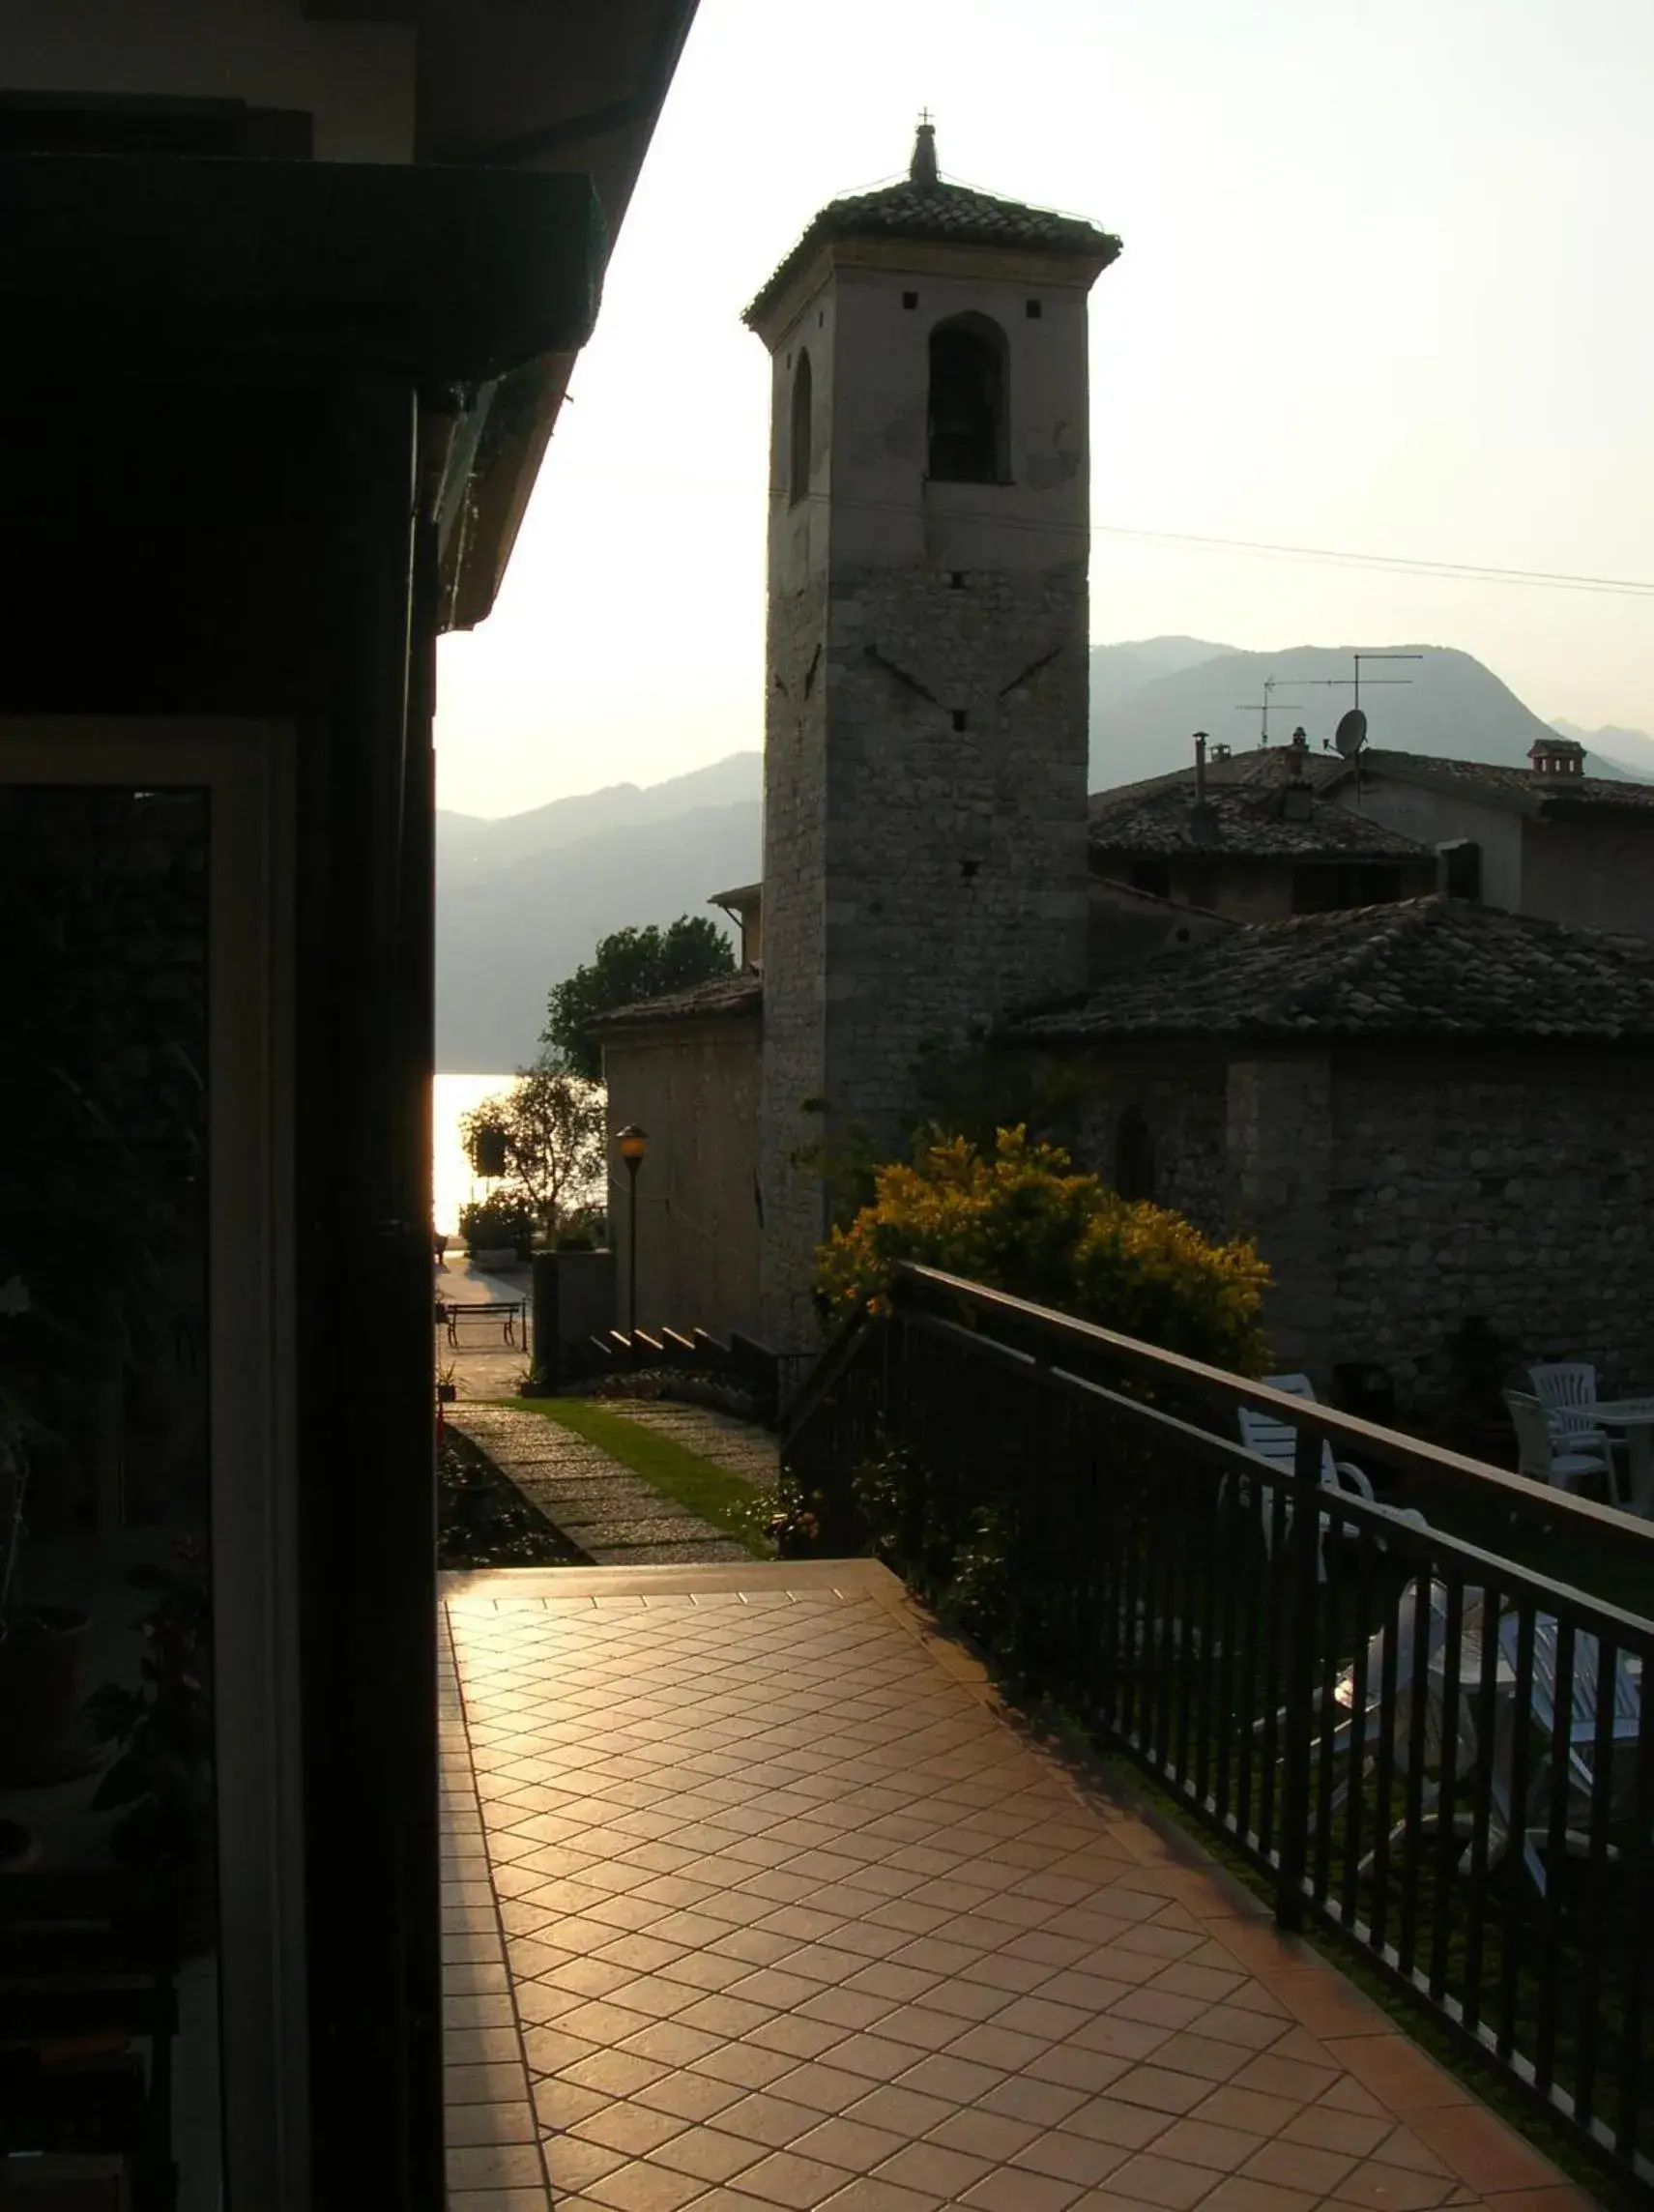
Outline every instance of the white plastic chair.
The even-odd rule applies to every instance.
[[[1237,1411],[1241,1441],[1249,1451],[1288,1472],[1295,1468],[1297,1431],[1291,1423],[1251,1407]],[[1336,1460],[1329,1441],[1322,1439],[1320,1486],[1335,1493],[1347,1489],[1370,1503],[1378,1503],[1370,1478],[1352,1462]],[[1315,1390],[1307,1375],[1295,1374],[1264,1377],[1263,1382],[1271,1387],[1315,1403]],[[1262,1525],[1266,1553],[1272,1550],[1274,1522],[1273,1492],[1268,1486],[1261,1486]],[[1330,1514],[1322,1512],[1318,1549],[1318,1579],[1325,1581],[1324,1540],[1331,1524]],[[1429,1525],[1416,1509],[1388,1509],[1395,1517],[1422,1528]],[[1291,1532],[1292,1506],[1288,1499],[1283,1531]]]
[[[1581,1629],[1575,1634],[1566,1754],[1567,1776],[1559,1787],[1578,1790],[1589,1803],[1595,1796],[1595,1773],[1592,1761],[1597,1738],[1601,1653],[1598,1637]],[[1558,1661],[1558,1623],[1553,1615],[1535,1615],[1529,1710],[1553,1752],[1557,1739],[1556,1688]],[[1610,1732],[1611,1746],[1639,1741],[1641,1719],[1640,1674],[1622,1651],[1616,1655],[1612,1687],[1613,1711]],[[1527,1826],[1523,1841],[1523,1863],[1542,1895],[1548,1880],[1534,1842],[1549,1835],[1549,1823]],[[1512,1810],[1507,1749],[1494,1764],[1492,1793],[1508,1834]],[[1501,1619],[1498,1634],[1500,1655],[1513,1675],[1517,1674],[1520,1648],[1520,1616],[1511,1613]],[[1547,1793],[1547,1767],[1542,1764],[1531,1794],[1542,1800]],[[1552,1770],[1550,1787],[1559,1786]]]
[[[1617,1442],[1602,1430],[1595,1412],[1598,1402],[1597,1373],[1593,1363],[1581,1361],[1539,1363],[1527,1369],[1534,1392],[1544,1409],[1553,1441],[1564,1451],[1595,1451],[1611,1463]]]
[[[1394,1703],[1392,1712],[1396,1772],[1406,1774],[1409,1761],[1414,1696],[1426,1697],[1424,1761],[1427,1771],[1439,1772],[1442,1752],[1440,1701],[1432,1676],[1445,1644],[1448,1612],[1447,1587],[1433,1578],[1429,1580],[1424,1680],[1421,1688],[1415,1672],[1417,1606],[1421,1578],[1415,1577],[1398,1594],[1393,1621],[1396,1640]],[[1332,1796],[1333,1809],[1341,1805],[1382,1734],[1383,1663],[1389,1630],[1381,1628],[1367,1640],[1364,1703],[1355,1708],[1356,1668],[1353,1663],[1340,1674],[1334,1687],[1335,1702],[1350,1716],[1334,1727],[1331,1745],[1336,1754],[1356,1753],[1349,1771]],[[1477,1760],[1477,1740],[1468,1701],[1461,1700],[1456,1718],[1456,1773],[1472,1771]],[[1485,1594],[1479,1587],[1466,1586],[1463,1593],[1461,1622],[1468,1626],[1480,1618]],[[1427,1811],[1437,1801],[1439,1784],[1427,1780],[1421,1801]]]
[[[1607,1485],[1610,1501],[1619,1504],[1618,1489],[1606,1441],[1601,1445],[1571,1442],[1559,1450],[1539,1398],[1525,1393],[1508,1390],[1502,1394],[1516,1432],[1518,1447],[1518,1471],[1538,1481],[1563,1489],[1575,1488],[1587,1479],[1603,1478]]]

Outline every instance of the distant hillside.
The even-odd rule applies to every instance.
[[[1214,658],[1233,654],[1234,647],[1183,637],[1163,637],[1149,640],[1092,646],[1089,658],[1089,692],[1092,715],[1160,677],[1171,676]]]
[[[1559,733],[1582,744],[1591,758],[1586,767],[1595,765],[1596,772],[1604,772],[1604,762],[1622,768],[1635,780],[1654,780],[1654,737],[1639,729],[1606,726],[1591,731],[1563,719],[1555,719],[1551,726]]]
[[[1270,722],[1271,742],[1283,742],[1301,723],[1318,750],[1350,703],[1351,650],[1300,647],[1268,654],[1223,651],[1118,691],[1092,694],[1089,788],[1096,791],[1171,771],[1192,761],[1192,734],[1199,729],[1238,750],[1259,743],[1260,715],[1237,710],[1262,698],[1264,679],[1277,678]],[[1421,662],[1364,670],[1363,702],[1375,745],[1521,767],[1534,742],[1550,736],[1552,726],[1541,720],[1490,670],[1470,655],[1451,649],[1400,645],[1373,651],[1420,652]],[[1618,765],[1599,755],[1587,737],[1590,772],[1613,775]],[[1407,684],[1368,684],[1367,676],[1410,678]],[[1142,656],[1149,648],[1135,646],[1105,650]],[[1194,641],[1152,641],[1180,651]]]
[[[675,817],[698,808],[727,806],[761,799],[762,754],[749,750],[732,755],[715,764],[646,788],[625,782],[494,821],[438,810],[437,848],[439,882],[447,888],[590,837]],[[727,888],[721,881],[708,888]]]
[[[437,1066],[447,1071],[503,1072],[532,1058],[543,1023],[547,991],[590,957],[599,937],[627,925],[666,924],[684,913],[719,915],[705,904],[711,893],[753,881],[761,872],[761,810],[756,797],[732,804],[696,806],[654,820],[635,800],[657,801],[674,784],[640,792],[631,786],[593,797],[620,800],[621,820],[585,836],[546,838],[544,821],[558,806],[480,827],[485,830],[518,830],[529,854],[508,863],[439,858],[436,1000]],[[675,783],[679,791],[698,779],[684,776]]]

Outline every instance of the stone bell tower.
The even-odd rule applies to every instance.
[[[826,1232],[828,1200],[821,1172],[798,1158],[860,1130],[894,1144],[922,1045],[1086,983],[1088,683],[1088,292],[1119,242],[1082,220],[990,197],[939,178],[933,126],[921,122],[907,181],[826,207],[745,312],[772,355],[764,883],[764,1053],[761,1140],[764,1327],[785,1349],[812,1342],[811,1255]]]

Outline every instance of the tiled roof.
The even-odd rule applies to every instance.
[[[1279,808],[1285,773],[1280,752],[1259,754],[1270,771],[1237,781],[1207,777],[1205,831],[1198,819],[1193,776],[1168,778],[1094,796],[1090,803],[1089,846],[1096,856],[1188,856],[1293,859],[1421,859],[1432,857],[1431,849],[1396,830],[1316,798],[1307,821],[1284,819]]]
[[[653,1000],[615,1008],[593,1021],[590,1027],[597,1034],[665,1023],[758,1014],[762,1006],[762,981],[757,971],[744,970],[735,975],[718,977],[697,986]]]
[[[1084,219],[1001,199],[944,181],[925,182],[907,179],[877,190],[833,201],[821,211],[745,310],[742,319],[750,326],[776,301],[792,279],[827,242],[851,238],[900,240],[1027,249],[1075,256],[1107,268],[1121,250],[1121,241]]]
[[[1359,773],[1390,777],[1425,788],[1439,790],[1535,816],[1551,808],[1578,806],[1643,809],[1654,806],[1654,784],[1583,775],[1549,780],[1536,777],[1528,769],[1491,763],[1465,761],[1374,748],[1360,754]],[[1337,772],[1327,778],[1326,788],[1342,790],[1355,779],[1356,766],[1340,762]]]
[[[1023,1043],[1053,1043],[1134,1037],[1261,1039],[1607,1040],[1654,1044],[1654,941],[1563,928],[1549,921],[1435,896],[1242,927],[1107,978],[1078,1002],[1019,1020],[1007,1033]]]

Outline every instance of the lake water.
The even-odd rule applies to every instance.
[[[487,1188],[475,1177],[460,1138],[459,1117],[508,1088],[514,1079],[509,1072],[497,1074],[437,1073],[433,1081],[432,1218],[436,1230],[456,1235],[460,1208],[474,1197],[485,1197]]]

